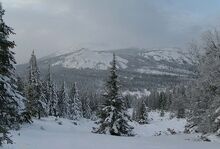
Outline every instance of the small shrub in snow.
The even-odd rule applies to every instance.
[[[167,131],[172,135],[178,134],[177,133],[174,129],[168,128]]]
[[[42,130],[44,130],[46,129],[42,126],[40,126],[41,131]]]
[[[61,125],[62,125],[62,121],[59,121],[58,124]]]

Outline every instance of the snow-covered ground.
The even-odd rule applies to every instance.
[[[129,95],[134,96],[137,98],[140,98],[144,96],[149,96],[150,95],[150,91],[149,91],[146,89],[145,89],[141,91],[137,90],[138,91],[131,91],[127,90],[123,92],[122,93],[123,96]]]
[[[80,69],[87,68],[94,69],[107,70],[112,60],[112,56],[113,57],[111,53],[99,51],[92,51],[88,49],[82,49],[78,50],[65,57],[64,60],[57,61],[56,63],[52,64],[52,66],[61,65],[66,68],[73,68]],[[120,68],[125,69],[127,68],[127,65],[128,61],[118,56],[116,56],[116,58]]]
[[[181,133],[184,129],[185,121],[184,119],[169,119],[169,115],[166,113],[165,117],[161,118],[157,112],[150,112],[149,117],[151,119],[150,124],[144,125],[140,125],[134,122],[130,123],[136,128],[134,130],[137,135],[134,137],[121,137],[91,133],[92,126],[95,126],[94,122],[89,120],[83,119],[76,125],[71,121],[66,119],[61,119],[55,120],[55,117],[44,118],[41,120],[37,120],[35,119],[33,124],[29,124],[23,125],[22,130],[10,132],[13,136],[14,144],[12,145],[4,145],[3,149],[146,149],[202,149],[219,149],[220,143],[216,141],[212,142],[204,142],[199,140],[196,134],[192,135],[192,134],[189,135]],[[177,132],[181,132],[175,135],[171,135],[167,130],[167,128],[173,129]]]

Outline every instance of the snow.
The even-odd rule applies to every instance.
[[[95,69],[105,70],[109,68],[111,61],[112,63],[113,56],[111,53],[99,51],[93,51],[86,49],[82,49],[72,53],[64,58],[64,60],[57,61],[56,63],[52,64],[52,66],[59,65],[61,65],[66,68],[71,68],[82,69],[86,68]],[[118,56],[116,56],[117,61],[119,64],[118,68],[119,67],[126,70],[128,61]]]
[[[4,88],[6,89],[6,93],[10,96],[11,96],[14,101],[18,104],[19,113],[19,115],[21,111],[22,113],[25,108],[25,106],[23,102],[25,99],[23,96],[21,96],[19,92],[14,89],[10,83],[11,81],[9,77],[3,76],[0,74],[0,82],[3,82],[4,84]]]
[[[144,96],[149,96],[150,95],[150,91],[149,91],[146,89],[142,90],[144,91],[138,91],[140,90],[135,91],[131,91],[127,90],[122,93],[123,96],[129,95],[133,96],[137,96],[135,97],[140,98]]]
[[[215,112],[216,114],[220,112],[220,107],[216,109]]]
[[[178,74],[174,73],[164,72],[160,70],[156,70],[145,67],[143,68],[141,68],[137,69],[137,72],[142,73],[151,74],[164,75],[170,75],[175,76]]]
[[[116,54],[117,62],[117,66],[118,68],[141,73],[161,75],[169,75],[176,76],[180,74],[184,77],[195,73],[188,69],[188,67],[180,67],[179,65],[187,66],[195,64],[194,63],[191,56],[186,52],[181,51],[180,49],[172,48],[164,48],[160,49],[153,49],[137,50],[137,52],[133,53],[131,57],[127,57],[126,53],[122,54]],[[112,51],[98,51],[82,48],[82,49],[74,51],[62,52],[58,52],[48,58],[56,57],[55,61],[52,64],[52,66],[59,66],[71,69],[73,68],[78,69],[87,69],[85,68],[100,70],[105,70],[109,67],[112,60]],[[152,65],[147,61],[153,61]],[[141,61],[141,64],[136,62]]]
[[[184,131],[184,127],[186,123],[186,120],[184,119],[178,119],[176,118],[170,119],[170,113],[165,113],[164,117],[160,117],[160,112],[157,112],[153,111],[155,112],[149,112],[148,116],[150,121],[150,123],[146,125],[139,125],[138,123],[134,123],[135,130],[134,130],[138,135],[139,136],[143,136],[148,137],[156,135],[159,133],[166,135],[170,133],[166,130],[169,128],[172,129],[177,132],[182,132]],[[130,111],[129,113],[131,113]],[[151,120],[152,119],[154,120]]]
[[[184,52],[177,50],[172,49],[174,48],[165,48],[161,50],[155,50],[157,49],[147,52],[146,52],[143,54],[142,55],[147,58],[150,57],[152,57],[154,60],[159,61],[165,60],[171,62],[178,62],[180,64],[184,64],[186,62],[190,64],[192,64],[193,63],[190,57],[187,53],[182,53]]]
[[[140,125],[134,122],[130,123],[135,127],[134,131],[137,135],[134,137],[120,137],[108,135],[97,134],[91,133],[92,127],[95,126],[94,122],[90,120],[85,119],[81,119],[76,126],[72,121],[65,119],[60,118],[56,121],[54,117],[44,118],[41,120],[34,119],[34,124],[29,124],[23,125],[22,129],[18,131],[12,131],[13,139],[15,143],[11,145],[4,145],[3,149],[70,149],[112,149],[134,149],[138,148],[140,149],[144,148],[153,149],[186,149],[184,148],[193,149],[219,149],[220,142],[216,141],[212,142],[204,142],[199,140],[196,134],[188,134],[178,133],[175,135],[170,135],[167,130],[167,128],[171,128],[178,132],[182,132],[184,128],[185,123],[185,119],[169,119],[169,113],[166,113],[164,117],[159,117],[159,112],[150,112],[148,116],[154,120],[150,120],[150,124]],[[154,136],[160,132],[163,132],[158,136]],[[219,137],[214,139],[219,140]],[[131,112],[133,110],[128,110]]]

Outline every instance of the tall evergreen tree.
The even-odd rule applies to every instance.
[[[17,76],[16,87],[17,85],[17,90],[23,94],[24,94],[24,90],[25,86],[24,88],[24,83],[21,77],[19,76]]]
[[[178,86],[174,88],[172,98],[172,103],[170,109],[172,111],[176,114],[177,118],[185,118],[186,101],[186,97],[187,99],[186,94],[185,88],[182,84],[181,86]]]
[[[124,100],[119,94],[118,76],[117,75],[116,61],[115,54],[113,56],[112,66],[110,70],[110,74],[109,79],[106,84],[106,91],[104,95],[105,102],[102,106],[98,116],[99,116],[100,120],[99,122],[98,120],[98,124],[100,124],[98,128],[94,128],[93,132],[98,133],[105,134],[109,134],[119,136],[131,136],[135,135],[132,132],[133,127],[128,124],[128,120],[130,119],[126,111]]]
[[[80,100],[77,87],[76,83],[75,82],[70,91],[70,97],[69,104],[68,115],[70,119],[74,120],[78,120],[83,117],[82,104],[81,100]]]
[[[52,105],[53,96],[52,98],[53,94],[53,84],[51,74],[50,64],[48,67],[48,70],[45,81],[43,83],[44,85],[43,86],[45,89],[45,96],[46,100],[47,110],[48,115],[52,115],[52,111],[53,111],[52,107],[53,103]]]
[[[90,99],[87,97],[86,97],[84,105],[85,106],[84,111],[84,116],[85,118],[90,119],[92,114],[92,111],[90,105]]]
[[[40,73],[37,64],[37,60],[33,50],[29,64],[28,83],[27,81],[26,90],[26,96],[28,100],[27,105],[28,110],[31,112],[32,116],[38,116],[39,120],[41,117],[42,116],[44,116],[46,112],[46,99],[45,90],[43,87],[42,83],[40,79]]]
[[[57,110],[58,113],[57,113],[59,117],[67,118],[68,116],[69,100],[70,100],[68,94],[65,81],[64,81],[61,87],[61,90],[59,91],[58,98],[57,108],[58,112]]]
[[[57,88],[55,83],[53,83],[51,93],[51,99],[49,105],[49,115],[53,116],[57,116],[58,112],[56,111],[58,111],[57,107],[58,101],[58,93]]]
[[[196,132],[197,131],[204,133],[216,133],[220,135],[220,99],[220,44],[220,35],[218,31],[208,32],[203,37],[203,45],[202,47],[205,52],[203,56],[200,60],[199,66],[198,79],[194,82],[193,86],[188,94],[188,98],[190,99],[190,112],[188,118],[189,123],[187,127],[188,131],[192,128],[196,128]]]
[[[14,34],[13,29],[9,27],[5,24],[3,20],[4,10],[0,2],[0,145],[2,145],[2,142],[5,141],[8,143],[12,143],[12,142],[8,136],[8,129],[14,128],[19,126],[19,123],[23,122],[24,120],[25,107],[24,102],[25,99],[20,93],[17,89],[15,82],[16,82],[14,72],[14,64],[16,63],[14,57],[14,53],[10,49],[15,47],[15,43],[13,41],[9,41],[8,39],[10,34]]]
[[[164,114],[164,111],[166,107],[166,96],[164,92],[161,92],[159,96],[159,106],[160,112],[160,116],[164,116],[165,112]]]
[[[144,100],[140,100],[142,101],[139,101],[135,108],[133,110],[132,119],[136,121],[140,124],[148,124],[149,120],[148,119],[148,112],[147,107]]]

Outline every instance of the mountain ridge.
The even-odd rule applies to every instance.
[[[54,77],[59,81],[65,80],[67,81],[71,80],[72,81],[81,82],[82,86],[85,86],[89,84],[101,89],[102,84],[106,78],[108,69],[112,60],[112,54],[115,53],[116,54],[117,64],[119,74],[119,78],[121,81],[123,86],[128,86],[129,89],[134,88],[140,88],[145,89],[149,87],[159,87],[168,85],[180,82],[182,80],[189,80],[195,76],[194,71],[194,63],[192,58],[190,58],[190,54],[179,49],[168,48],[162,49],[132,49],[134,48],[112,50],[106,51],[97,51],[83,48],[78,50],[67,52],[54,53],[54,54],[38,59],[38,65],[42,74],[46,74],[49,64],[53,72]],[[16,66],[18,74],[23,75],[28,64]]]

